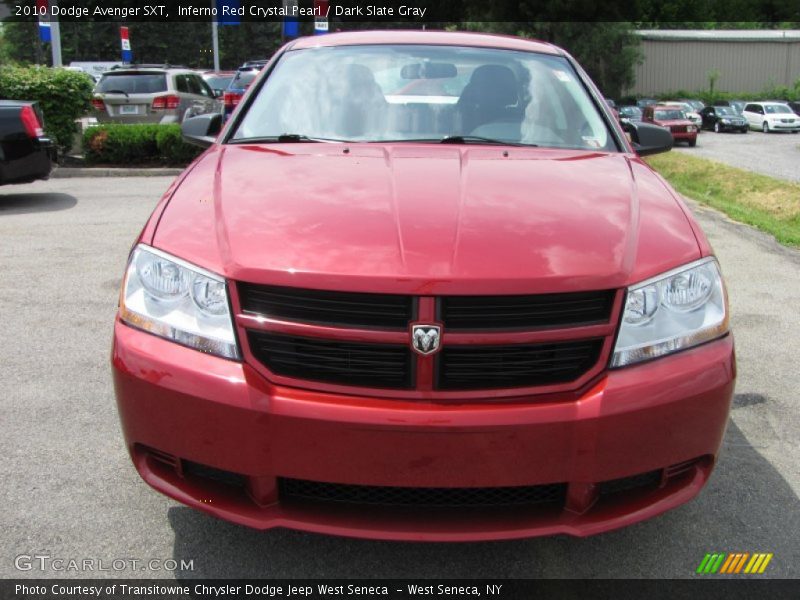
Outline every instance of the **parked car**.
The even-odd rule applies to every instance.
[[[643,109],[648,106],[653,105],[658,103],[658,100],[651,98],[641,98],[636,101],[636,105],[640,108]]]
[[[45,134],[43,128],[43,115],[37,103],[32,101],[0,100],[0,185],[28,182],[48,178],[57,156],[55,145]]]
[[[746,104],[743,114],[751,129],[759,129],[765,133],[780,131],[789,131],[793,133],[800,131],[800,119],[787,104],[775,102],[755,102]]]
[[[675,143],[681,142],[685,142],[692,147],[696,146],[698,129],[690,120],[686,118],[682,107],[678,105],[650,105],[644,108],[642,121],[646,123],[651,123],[668,129],[671,133]]]
[[[616,104],[614,100],[610,98],[605,98],[605,100],[611,110],[613,115],[614,115],[615,119],[619,120],[619,113]]]
[[[747,121],[733,107],[727,106],[708,106],[701,110],[700,114],[702,118],[702,127],[706,129],[713,129],[716,133],[727,131],[738,131],[742,133],[748,133],[748,128]]]
[[[245,62],[236,72],[233,78],[223,96],[224,104],[224,119],[226,120],[236,107],[249,86],[254,80],[263,67],[269,62],[265,59],[263,60],[254,60]]]
[[[702,126],[702,116],[694,109],[693,105],[687,102],[675,101],[665,101],[658,104],[662,106],[677,106],[681,107],[686,118],[690,120],[697,128],[699,133]]]
[[[790,101],[786,103],[793,111],[796,115],[800,115],[800,101]]]
[[[621,122],[641,122],[643,113],[642,109],[637,106],[619,106],[619,117]]]
[[[236,73],[236,71],[208,71],[201,73],[204,80],[213,91],[216,97],[223,97],[224,91],[228,88]]]
[[[221,114],[197,116],[183,123],[184,138],[207,149],[168,191],[137,239],[124,275],[112,355],[115,390],[125,441],[137,471],[153,488],[206,513],[255,528],[283,527],[341,535],[414,540],[494,539],[557,534],[587,536],[651,518],[696,496],[711,474],[728,420],[736,370],[724,284],[710,245],[678,194],[639,157],[671,149],[673,136],[661,127],[629,122],[630,144],[586,74],[566,52],[548,43],[472,32],[385,31],[336,33],[290,41],[251,86],[249,99],[223,127]],[[410,86],[421,79],[438,85]]]
[[[689,104],[695,112],[698,112],[706,106],[705,103],[698,99],[688,99],[684,98],[679,100],[679,102]]]
[[[740,100],[720,100],[714,102],[714,106],[728,106],[734,108],[741,115],[747,102]]]
[[[166,65],[127,65],[104,73],[94,90],[93,104],[98,122],[135,123],[181,123],[186,117],[211,112],[219,109],[219,103],[210,87],[197,72],[185,68]]]

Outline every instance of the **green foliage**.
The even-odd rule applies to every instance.
[[[200,154],[201,148],[185,143],[182,139],[180,125],[136,124],[132,125],[116,124],[105,124],[87,129],[83,137],[84,155],[87,163],[124,166],[132,165],[151,166],[184,166]]]
[[[179,125],[164,125],[159,127],[156,133],[156,143],[159,155],[163,157],[166,162],[172,165],[184,165],[189,163],[201,153],[202,149],[197,146],[186,143],[182,138],[181,133],[181,129]]]
[[[0,98],[4,99],[37,101],[44,114],[44,129],[57,143],[63,153],[71,148],[78,125],[74,122],[89,110],[94,82],[86,74],[60,69],[54,69],[43,67],[34,67],[26,68],[5,66],[0,68]]]
[[[707,104],[712,104],[717,101],[724,100],[756,101],[771,100],[800,101],[800,80],[798,80],[793,87],[771,85],[766,87],[759,92],[755,93],[725,92],[718,91],[700,90],[691,91],[687,90],[677,90],[657,94],[652,96],[658,100],[674,100],[682,98],[696,98]],[[628,97],[620,99],[622,104],[635,103],[636,97]]]

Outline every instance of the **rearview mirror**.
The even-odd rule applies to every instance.
[[[222,127],[222,115],[219,113],[211,113],[192,117],[185,119],[181,127],[182,138],[188,143],[200,146],[206,148],[213,144]]]
[[[457,69],[455,65],[451,63],[441,63],[425,62],[423,63],[416,63],[404,65],[401,70],[401,77],[404,79],[435,79],[452,78],[457,76]]]
[[[628,121],[621,123],[623,130],[630,134],[631,142],[636,153],[640,156],[646,156],[666,152],[672,149],[674,141],[671,132],[667,129],[656,125],[645,123]]]

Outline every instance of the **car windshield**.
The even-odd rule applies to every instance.
[[[669,110],[656,110],[654,116],[655,120],[678,120],[685,119],[684,113],[680,110],[676,109],[671,109]]]
[[[766,114],[784,114],[793,112],[785,105],[775,105],[765,105],[764,107]]]
[[[230,89],[246,89],[252,82],[259,73],[259,69],[238,70],[230,83]]]
[[[314,48],[289,52],[283,56],[236,129],[232,140],[269,139],[289,133],[307,138],[346,141],[383,142],[461,140],[466,135],[477,143],[496,142],[612,151],[617,149],[602,117],[568,61],[562,57],[527,52],[448,46],[394,45],[369,45]]]
[[[233,79],[233,76],[227,75],[229,76],[208,76],[204,79],[211,89],[216,90],[226,90]]]
[[[165,73],[151,73],[143,72],[139,73],[123,72],[121,73],[105,73],[97,86],[95,92],[108,93],[141,94],[159,93],[167,90],[167,82]]]
[[[733,108],[729,107],[717,107],[715,110],[718,115],[723,116],[734,116],[738,115],[737,111]]]
[[[631,106],[624,106],[619,108],[619,113],[624,116],[629,117],[641,117],[642,111],[640,108]]]

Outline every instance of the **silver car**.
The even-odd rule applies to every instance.
[[[189,69],[154,65],[133,66],[128,65],[104,73],[95,88],[92,102],[98,122],[129,123],[152,123],[157,124],[182,123],[185,118],[197,115],[221,111],[221,102],[199,73]]]

